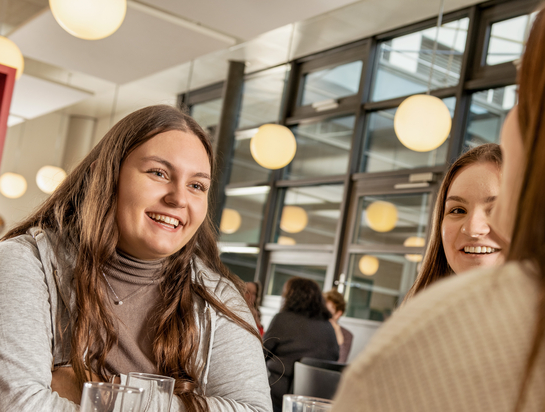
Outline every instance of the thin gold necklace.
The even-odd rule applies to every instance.
[[[103,275],[109,287],[116,299],[113,299],[115,305],[123,305],[124,302],[138,293],[146,287],[150,286],[154,283],[154,279],[152,279],[150,283],[147,284],[142,286],[131,293],[122,299],[120,298],[119,297],[111,285],[106,276],[104,272],[103,271]]]

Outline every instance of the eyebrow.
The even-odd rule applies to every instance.
[[[459,196],[449,196],[445,201],[445,203],[449,201],[453,201],[462,203],[467,204],[468,202],[463,198]],[[483,201],[486,203],[490,203],[494,202],[497,198],[497,196],[489,196]]]
[[[176,170],[177,169],[173,164],[166,160],[160,157],[156,156],[149,156],[142,159],[144,162],[148,161],[152,161],[157,162],[172,170]],[[199,177],[211,180],[211,178],[209,174],[202,172],[198,172],[193,175],[193,177]]]

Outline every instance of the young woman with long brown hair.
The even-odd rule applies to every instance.
[[[545,410],[545,241],[545,192],[543,182],[545,172],[545,125],[545,9],[541,6],[530,33],[519,74],[519,105],[509,113],[503,127],[501,141],[503,160],[500,194],[492,216],[491,224],[494,235],[507,253],[507,263],[499,267],[479,270],[438,283],[409,301],[404,307],[397,311],[377,334],[343,379],[333,411],[357,411],[372,410],[376,412],[397,410],[425,412],[432,411],[462,411],[529,412]]]
[[[405,297],[406,301],[436,281],[455,274],[479,267],[489,266],[500,263],[501,248],[490,235],[489,217],[499,192],[502,157],[499,145],[490,143],[478,146],[462,154],[449,168],[441,184],[435,204],[430,238],[417,279]]]
[[[270,411],[271,404],[260,338],[251,314],[243,298],[244,285],[221,264],[208,211],[208,196],[213,170],[213,154],[207,136],[194,120],[177,109],[162,105],[144,108],[129,115],[115,125],[42,206],[26,220],[8,232],[0,244],[0,409],[7,411],[77,411],[83,382],[90,380],[126,382],[126,373],[133,371],[166,375],[176,378],[175,397],[171,411]],[[154,411],[153,397],[146,410]]]

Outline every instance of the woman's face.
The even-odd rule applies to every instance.
[[[492,215],[492,226],[497,237],[502,246],[507,250],[513,232],[517,203],[519,199],[525,166],[524,149],[518,121],[518,108],[516,105],[507,116],[502,128],[501,139],[501,147],[503,160],[500,193],[498,200],[498,204]]]
[[[196,136],[190,133],[174,130],[159,134],[137,148],[126,159],[121,167],[118,185],[118,203],[116,218],[119,231],[119,241],[117,247],[126,253],[138,259],[151,260],[167,257],[182,249],[196,232],[206,217],[208,201],[208,190],[210,186],[210,164],[204,146]]]
[[[255,284],[251,282],[246,282],[246,287],[245,298],[249,306],[254,306],[255,302],[257,298],[257,288]]]
[[[500,253],[500,246],[490,235],[489,219],[498,195],[500,186],[500,173],[498,168],[493,162],[470,164],[459,171],[448,189],[441,231],[443,245],[448,264],[452,269],[457,274],[479,266],[489,266],[499,263]]]

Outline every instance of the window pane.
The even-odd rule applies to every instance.
[[[363,65],[363,61],[356,61],[335,67],[308,73],[303,77],[303,88],[301,102],[301,106],[309,105],[315,102],[331,99],[336,99],[357,94],[359,89],[361,74]]]
[[[492,24],[490,34],[490,38],[486,58],[486,65],[495,65],[515,60],[519,58],[522,54],[525,42],[528,36],[530,28],[537,13],[533,13],[529,15],[520,16]]]
[[[221,113],[222,103],[222,99],[220,98],[197,104],[191,106],[191,115],[199,124],[203,129],[207,129],[218,125]]]
[[[220,229],[221,234],[220,239],[221,242],[235,242],[258,243],[259,241],[264,206],[268,195],[269,187],[250,187],[245,188],[226,190],[227,197],[225,207],[222,214]]]
[[[320,286],[323,289],[324,280],[326,275],[327,267],[323,266],[312,266],[277,264],[273,264],[271,268],[271,280],[267,292],[268,295],[281,295],[285,283],[292,277],[302,277],[316,281]]]
[[[286,66],[280,66],[260,73],[244,81],[242,102],[239,120],[238,128],[246,128],[259,125],[266,123],[278,121],[281,102],[286,74]]]
[[[333,175],[343,174],[347,173],[350,150],[355,118],[354,115],[326,120],[318,123],[299,125],[292,129],[297,141],[297,151],[295,157],[288,167],[286,178],[295,179]]]
[[[368,172],[374,172],[391,171],[403,169],[409,169],[428,166],[429,167],[445,164],[449,141],[449,137],[439,148],[429,152],[418,152],[410,150],[401,143],[397,137],[394,130],[394,116],[397,109],[391,109],[370,113],[368,116],[366,138],[366,147],[364,154],[363,171]],[[453,117],[455,104],[455,97],[443,99]]]
[[[486,90],[472,94],[470,112],[468,118],[468,124],[466,132],[464,145],[465,149],[475,147],[482,144],[489,143],[499,143],[501,127],[507,114],[517,101],[516,86],[513,85],[505,87]]]
[[[220,256],[221,261],[229,268],[229,270],[235,274],[245,282],[249,282],[254,281],[254,277],[256,272],[258,254],[225,253],[222,253]]]
[[[297,244],[333,244],[334,242],[338,223],[341,215],[340,208],[343,192],[343,185],[323,185],[286,189],[283,193],[284,200],[277,216],[276,229],[273,240],[274,243],[290,245]]]
[[[431,197],[426,192],[417,194],[372,196],[363,196],[359,199],[355,231],[352,243],[363,245],[390,245],[423,246],[427,228]],[[418,238],[422,244],[407,244],[409,238]]]
[[[418,264],[405,258],[404,256],[391,254],[371,255],[355,254],[350,256],[349,270],[345,295],[347,302],[346,316],[364,319],[383,321],[389,317],[394,309],[398,306],[407,290],[412,284],[416,276]]]
[[[235,138],[235,144],[233,157],[231,160],[231,173],[229,183],[260,182],[268,182],[271,171],[259,165],[254,159],[251,154],[250,147],[250,141],[254,134],[257,133],[257,129],[252,129],[250,130],[236,133]]]
[[[437,35],[437,28],[433,27],[425,30],[396,38],[380,43],[378,61],[374,73],[374,84],[372,94],[372,101],[378,101],[427,91],[431,65],[433,58],[434,43]],[[433,69],[431,89],[442,88],[458,84],[462,58],[465,48],[469,18],[464,18],[459,20],[443,24],[439,31],[437,49]]]

